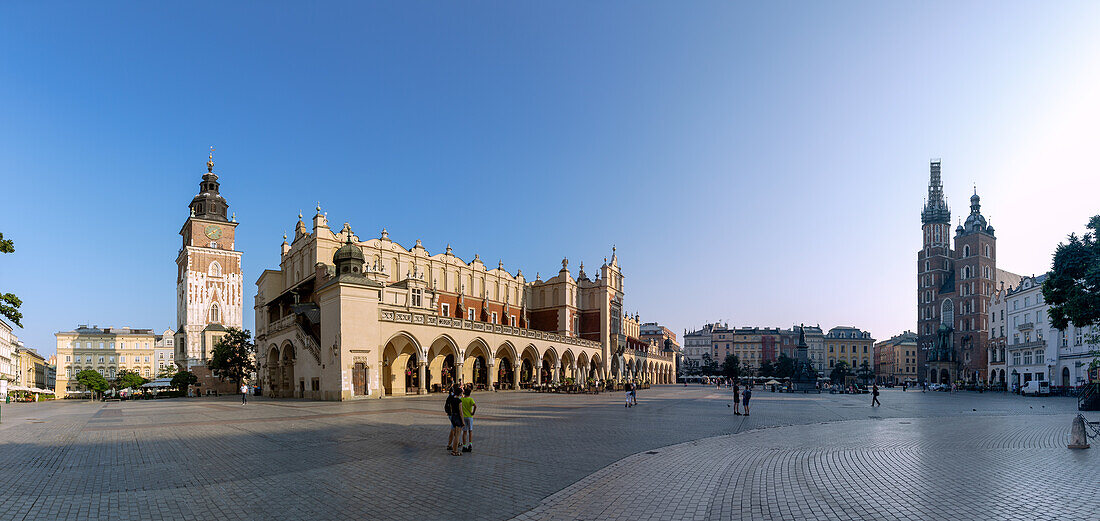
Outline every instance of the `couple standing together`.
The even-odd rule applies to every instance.
[[[447,448],[453,456],[460,456],[462,452],[472,452],[472,418],[476,411],[477,406],[471,395],[471,389],[462,387],[456,384],[452,386],[445,403],[445,411],[449,418],[451,426]]]
[[[732,405],[735,415],[742,415],[740,408],[742,405],[744,409],[744,416],[749,416],[749,403],[751,396],[751,388],[747,386],[742,392],[735,382],[733,388],[733,401]],[[739,405],[739,397],[741,401]]]

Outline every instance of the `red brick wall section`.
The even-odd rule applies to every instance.
[[[559,330],[558,323],[558,312],[555,308],[549,310],[545,310],[529,312],[529,319],[531,323],[530,329],[553,332]]]

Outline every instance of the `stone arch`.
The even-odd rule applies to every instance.
[[[940,369],[940,383],[945,384],[951,384],[949,373],[947,369]]]
[[[411,334],[405,331],[400,331],[390,336],[383,346],[382,357],[382,379],[383,393],[390,396],[409,394],[407,387],[410,381],[418,381],[418,378],[408,374],[408,366],[410,361],[417,359],[422,351],[419,341]]]
[[[576,359],[571,350],[567,348],[562,351],[559,371],[560,371],[559,379],[563,381],[566,378],[572,378],[576,381],[576,376],[574,368]]]
[[[455,363],[459,356],[459,349],[453,338],[445,334],[439,336],[430,344],[425,356],[427,364],[425,381],[428,389],[433,392],[446,391],[448,385],[452,384],[457,378]]]
[[[556,367],[559,361],[559,357],[556,349],[552,346],[548,346],[543,352],[539,362],[539,379],[540,383],[552,383],[556,381]]]
[[[590,378],[596,378],[603,379],[603,374],[602,361],[600,357],[599,353],[593,353],[589,363]]]
[[[515,346],[510,341],[506,341],[498,347],[494,356],[495,366],[493,369],[495,377],[495,382],[499,384],[499,388],[504,389],[516,389],[518,382],[515,366],[517,362],[518,358]]]
[[[520,355],[520,373],[517,380],[524,385],[532,385],[538,383],[540,359],[536,346],[532,344],[528,344]]]
[[[280,397],[299,397],[295,390],[295,377],[296,349],[293,343],[288,340],[284,342],[280,352],[280,365],[281,369],[280,374]]]
[[[589,366],[589,361],[587,353],[582,350],[578,356],[576,361],[577,373],[576,377],[578,383],[585,383],[591,378],[591,374]]]
[[[479,337],[475,337],[467,346],[463,353],[462,382],[478,385],[488,386],[489,382],[489,377],[490,353],[492,352],[485,340]]]

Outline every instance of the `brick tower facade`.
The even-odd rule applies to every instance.
[[[927,200],[922,212],[923,244],[917,255],[919,362],[918,379],[932,383],[949,383],[960,381],[971,383],[986,383],[987,349],[989,340],[988,301],[999,281],[1019,277],[996,269],[996,239],[993,228],[981,214],[979,197],[976,192],[971,198],[970,215],[955,230],[953,249],[950,236],[950,210],[944,198],[939,159],[930,163],[930,180]]]
[[[241,252],[235,250],[235,229],[238,224],[234,218],[227,217],[228,204],[219,192],[218,176],[213,173],[212,152],[207,164],[208,172],[202,176],[199,192],[189,204],[190,214],[179,233],[182,237],[182,246],[177,257],[177,327],[175,337],[177,366],[182,370],[188,370],[200,377],[200,391],[216,386],[205,366],[214,344],[229,327],[241,328],[243,312],[243,280],[241,266]]]

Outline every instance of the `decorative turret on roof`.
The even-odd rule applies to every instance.
[[[993,229],[989,226],[985,217],[981,215],[980,206],[980,196],[975,191],[970,200],[970,204],[971,211],[965,222],[956,232],[968,234],[979,232],[993,235]]]
[[[208,172],[202,176],[199,193],[193,199],[189,205],[191,216],[203,219],[226,222],[230,222],[227,216],[228,203],[219,193],[219,187],[218,176],[212,172],[214,164],[212,156],[215,149],[211,146],[207,164]]]

